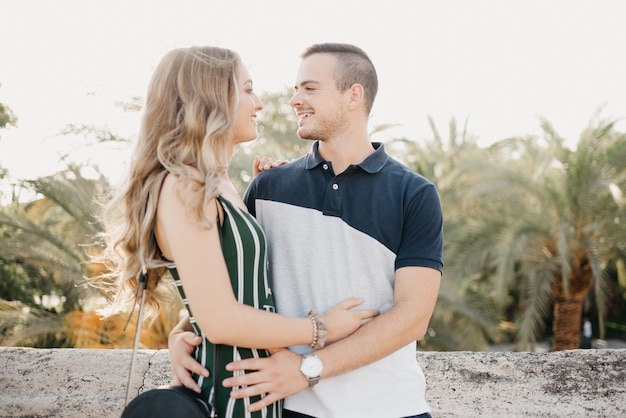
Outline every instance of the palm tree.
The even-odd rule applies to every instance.
[[[134,327],[124,328],[129,315],[122,313],[104,319],[93,310],[103,304],[107,296],[99,290],[85,284],[85,277],[99,274],[102,266],[90,262],[90,256],[101,250],[95,238],[102,228],[97,215],[96,199],[104,197],[110,186],[102,175],[94,179],[84,177],[80,166],[69,164],[67,169],[51,176],[23,182],[23,186],[38,196],[27,204],[16,201],[0,209],[0,249],[3,284],[0,289],[5,290],[0,301],[0,335],[5,336],[0,342],[5,345],[26,345],[39,347],[60,346],[103,348],[132,347]],[[159,317],[142,331],[142,343],[149,348],[162,348],[167,346],[167,336],[178,320],[178,313],[182,306],[176,294],[173,303],[161,312]],[[56,306],[46,306],[45,299],[52,296],[57,302]],[[7,283],[16,284],[10,288]]]
[[[465,216],[456,235],[447,237],[453,242],[454,257],[451,268],[464,277],[475,277],[494,284],[491,296],[503,310],[517,293],[522,303],[515,308],[521,312],[518,339],[521,349],[526,349],[537,340],[552,309],[553,319],[553,350],[578,349],[584,297],[592,290],[601,320],[607,315],[605,310],[610,284],[609,269],[626,256],[624,241],[626,230],[623,192],[626,188],[626,136],[615,131],[614,122],[602,120],[592,124],[583,132],[575,149],[569,149],[547,121],[542,121],[542,137],[511,138],[492,145],[482,160],[476,160],[460,171],[474,178],[472,186],[463,191]]]
[[[429,330],[424,341],[419,345],[431,350],[465,350],[480,351],[485,349],[490,342],[501,342],[502,333],[499,329],[499,320],[492,302],[482,297],[483,292],[476,286],[477,282],[448,267],[455,258],[454,237],[462,226],[464,211],[462,196],[458,191],[471,185],[472,177],[456,175],[466,163],[480,158],[481,149],[477,143],[477,138],[470,134],[467,127],[467,121],[460,131],[454,117],[449,121],[447,137],[442,136],[433,119],[428,117],[433,137],[421,142],[400,138],[386,143],[386,149],[391,155],[431,181],[437,186],[440,195],[444,217],[444,275]]]
[[[50,340],[50,335],[62,333],[61,314],[82,309],[91,297],[99,295],[94,290],[83,285],[83,276],[93,273],[87,263],[94,238],[100,227],[92,208],[94,196],[104,190],[108,184],[103,178],[89,179],[82,177],[80,167],[69,165],[67,170],[35,180],[22,182],[22,187],[35,197],[25,204],[16,199],[0,209],[0,252],[4,266],[2,274],[6,286],[2,298],[8,301],[21,301],[27,309],[6,309],[10,304],[4,301],[4,321],[14,320],[10,340],[36,341],[35,334],[41,335],[44,340]],[[64,337],[59,337],[56,344],[64,344]],[[47,298],[57,301],[51,305],[46,303]]]
[[[86,243],[92,242],[100,227],[92,209],[93,196],[103,191],[107,184],[102,178],[98,180],[87,179],[82,176],[78,167],[70,165],[67,170],[54,175],[30,181],[24,181],[23,185],[38,197],[26,204],[16,200],[0,209],[0,226],[3,232],[3,238],[0,242],[0,250],[6,262],[23,266],[31,277],[39,277],[42,290],[57,292],[57,296],[65,298],[64,309],[73,310],[80,306],[83,293],[78,291],[77,285],[81,284],[85,269],[83,264],[88,258]]]

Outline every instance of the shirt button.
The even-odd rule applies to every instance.
[[[335,191],[336,190],[339,188],[338,183],[337,185],[336,183],[332,185],[332,187]]]
[[[323,164],[323,168],[324,170],[328,170],[328,165],[327,164]]]

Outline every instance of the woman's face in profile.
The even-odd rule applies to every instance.
[[[241,64],[237,76],[237,82],[239,94],[238,106],[236,110],[236,117],[233,132],[233,140],[235,144],[252,141],[257,138],[258,134],[257,121],[256,123],[257,112],[263,109],[263,104],[260,99],[253,90],[253,83],[248,70],[245,66]]]

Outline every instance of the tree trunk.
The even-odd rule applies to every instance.
[[[553,273],[553,281],[551,286],[555,300],[554,308],[553,337],[552,350],[557,351],[580,348],[581,323],[583,307],[583,300],[593,283],[590,259],[586,249],[582,248],[573,248],[570,252],[573,260],[570,266],[569,289],[566,293],[561,281],[561,270],[558,266]]]
[[[574,349],[578,349],[580,345],[580,327],[583,305],[581,300],[556,300],[554,307],[553,338],[552,347],[553,351],[558,351]]]

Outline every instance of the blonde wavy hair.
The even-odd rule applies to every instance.
[[[166,54],[156,68],[149,84],[139,133],[127,176],[104,209],[102,219],[105,231],[102,236],[106,248],[97,261],[105,264],[106,272],[93,281],[113,294],[113,305],[116,311],[133,308],[135,301],[139,274],[145,266],[148,273],[146,300],[146,313],[148,318],[154,318],[168,295],[162,280],[167,271],[166,264],[157,245],[154,233],[158,198],[164,179],[169,172],[179,177],[177,186],[183,183],[191,186],[194,195],[186,203],[202,227],[211,228],[215,221],[207,216],[207,204],[218,195],[218,184],[229,163],[228,145],[232,134],[238,98],[236,76],[241,64],[239,55],[231,50],[214,47],[191,47],[175,49]]]

